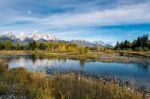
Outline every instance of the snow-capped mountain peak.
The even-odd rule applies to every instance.
[[[37,40],[41,39],[42,38],[40,33],[37,32],[39,31],[34,31],[30,36],[32,39]]]
[[[107,44],[101,41],[94,41],[93,43],[98,45],[102,45],[105,46]]]
[[[53,39],[51,35],[45,34],[43,34],[42,37],[44,40],[49,40]]]
[[[31,35],[30,37],[34,39],[34,40],[38,40],[42,39],[47,41],[52,40],[57,40],[57,38],[55,36],[48,34],[39,33],[38,31],[34,31]]]
[[[45,41],[56,40],[58,39],[54,36],[49,34],[40,33],[37,31],[35,31],[31,34],[26,35],[24,32],[20,32],[19,34],[14,34],[11,32],[7,32],[0,35],[0,40],[1,38],[3,42],[4,41],[7,39],[14,41],[18,41],[19,39],[21,42],[28,41],[39,40],[43,41],[44,40]]]
[[[4,36],[9,37],[15,36],[11,33],[13,32],[6,32],[2,35]]]
[[[94,41],[96,42],[92,42],[97,45],[101,45],[107,47],[113,47],[113,46],[112,42],[106,42],[98,41]]]
[[[73,43],[78,45],[79,46],[95,47],[101,46],[106,47],[112,47],[112,44],[110,43],[105,43],[101,41],[97,41],[93,42],[95,41],[92,42],[84,40],[72,40],[70,41],[60,40],[53,35],[52,35],[48,33],[39,33],[38,31],[34,31],[33,33],[29,35],[28,33],[28,35],[23,32],[21,32],[18,34],[14,34],[10,32],[7,32],[1,35],[0,36],[0,41],[3,41],[10,40],[15,43],[18,42],[32,42],[34,40],[43,42],[48,41],[58,41],[63,42],[61,41]]]
[[[108,43],[105,43],[101,41],[93,41],[89,42],[91,41],[81,40],[71,40],[71,42],[76,44],[80,46],[94,47],[102,46],[105,47],[112,47],[112,45]]]
[[[21,32],[17,35],[15,36],[22,41],[24,41],[26,37],[25,33],[23,32]]]

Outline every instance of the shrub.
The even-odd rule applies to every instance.
[[[4,95],[7,94],[8,90],[8,86],[6,82],[2,81],[0,81],[0,95]]]
[[[7,71],[7,67],[5,66],[0,66],[0,74],[1,74]]]
[[[78,50],[80,54],[85,54],[89,52],[89,49],[86,47],[81,46]]]
[[[136,46],[135,51],[139,51],[137,52],[142,51],[143,51],[143,48],[141,47],[137,47]]]
[[[143,50],[145,51],[149,51],[149,48],[148,47],[144,47]]]
[[[128,48],[125,50],[132,51],[132,49],[130,48]]]

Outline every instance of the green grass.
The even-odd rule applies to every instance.
[[[91,79],[86,78],[78,74],[79,75],[69,74],[61,74],[47,75],[44,73],[35,73],[29,72],[25,69],[23,68],[17,68],[9,70],[7,69],[7,65],[1,63],[0,70],[0,95],[4,95],[15,94],[18,98],[22,97],[26,97],[28,99],[54,99],[52,98],[59,99],[142,99],[141,94],[133,90],[130,90],[125,87],[121,87],[116,84],[112,81],[112,82],[105,83],[102,81]]]

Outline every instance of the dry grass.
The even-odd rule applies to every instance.
[[[125,87],[120,87],[114,83],[112,82],[104,83],[104,82],[86,78],[82,76],[78,75],[68,74],[62,74],[47,75],[44,73],[32,73],[27,71],[23,68],[20,68],[8,70],[6,64],[5,66],[2,62],[0,68],[0,95],[4,95],[15,94],[17,98],[24,97],[27,99],[54,99],[52,98],[59,99],[142,99],[141,94],[133,90],[130,90]]]

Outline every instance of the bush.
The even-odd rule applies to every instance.
[[[6,82],[2,81],[0,81],[0,95],[4,95],[7,94],[8,90],[8,86]]]
[[[8,65],[5,64],[0,61],[0,65],[1,63],[0,68],[0,75],[6,72],[8,68]]]
[[[78,50],[80,54],[85,54],[89,52],[89,49],[86,47],[81,46]]]
[[[148,47],[144,47],[143,50],[145,51],[149,51],[149,48]]]
[[[7,67],[5,66],[0,66],[0,74],[5,73],[7,71]]]
[[[139,51],[137,52],[142,51],[143,51],[143,48],[141,47],[137,47],[136,46],[135,51]]]
[[[125,50],[132,51],[132,49],[130,48],[128,48]]]

